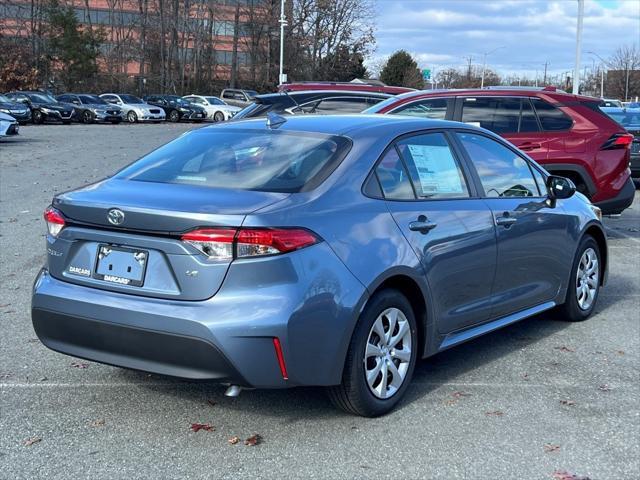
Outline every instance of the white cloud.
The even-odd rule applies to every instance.
[[[573,68],[575,49],[577,2],[570,0],[557,1],[535,0],[469,0],[389,1],[383,0],[378,3],[377,30],[376,28],[377,50],[368,65],[402,48],[414,54],[422,67],[444,68],[450,66],[462,66],[469,55],[474,57],[473,63],[482,63],[483,53],[505,46],[487,58],[488,64],[506,73],[513,72],[532,71],[543,68],[542,64],[549,62],[549,72],[562,72]],[[583,39],[583,64],[591,64],[593,58],[585,52],[594,51],[606,59],[622,44],[640,43],[640,0],[586,0]]]

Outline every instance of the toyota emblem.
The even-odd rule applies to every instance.
[[[110,223],[114,225],[120,225],[124,222],[125,216],[124,212],[119,209],[115,208],[108,211],[107,218]]]

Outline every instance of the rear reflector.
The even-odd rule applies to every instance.
[[[614,134],[605,142],[601,148],[601,150],[620,149],[630,148],[630,147],[634,140],[634,136],[631,134],[624,133],[626,134]]]
[[[273,342],[277,359],[282,376],[284,380],[288,380],[288,376],[286,366],[280,341],[278,337],[274,337]]]
[[[48,233],[56,238],[65,225],[65,220],[61,212],[51,206],[49,206],[44,212],[43,216],[47,226]]]
[[[307,230],[299,228],[205,228],[193,230],[181,236],[182,240],[192,245],[212,260],[223,260],[230,261],[234,258],[241,258],[281,254],[300,249],[316,243],[320,240],[312,233]]]

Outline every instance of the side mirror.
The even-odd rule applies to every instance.
[[[560,176],[550,175],[547,179],[546,184],[550,200],[565,199],[570,198],[576,191],[576,186],[571,180]]]

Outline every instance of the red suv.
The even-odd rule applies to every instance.
[[[315,90],[331,90],[348,91],[371,92],[382,93],[396,95],[411,92],[418,92],[414,89],[406,87],[389,86],[382,84],[376,84],[344,82],[299,82],[297,83],[281,84],[278,88],[278,92],[283,92]]]
[[[480,126],[501,135],[542,165],[551,173],[569,178],[575,183],[579,191],[584,194],[606,214],[618,214],[632,204],[635,190],[629,171],[630,148],[634,138],[599,109],[600,99],[569,94],[548,87],[544,89],[527,89],[507,88],[503,89],[418,91],[396,96],[367,109],[364,113],[398,114],[437,119],[455,120]]]

